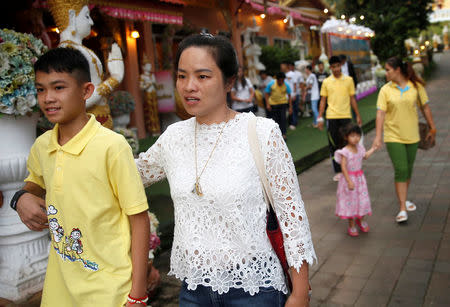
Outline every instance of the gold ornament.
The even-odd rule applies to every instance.
[[[88,5],[88,0],[48,0],[47,2],[50,11],[60,32],[64,31],[69,25],[69,10],[73,9],[76,13],[78,15],[81,10],[84,6]]]

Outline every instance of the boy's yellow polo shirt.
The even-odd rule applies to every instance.
[[[417,83],[417,89],[411,81],[409,81],[404,89],[400,89],[396,83],[390,82],[384,85],[379,92],[377,103],[377,109],[385,111],[384,132],[384,142],[396,142],[406,144],[418,143],[420,139],[418,127],[418,115],[416,106],[419,100],[417,95],[420,95],[420,100],[423,106],[428,102],[428,97],[424,88],[421,84]]]
[[[351,112],[350,97],[355,95],[355,89],[353,79],[350,77],[342,74],[340,78],[336,78],[332,74],[323,81],[320,93],[321,96],[327,97],[327,102],[326,119],[333,119],[352,118]]]
[[[32,146],[27,165],[30,174],[24,181],[34,182],[46,190],[46,203],[51,239],[51,244],[41,306],[62,306],[66,307],[95,306],[116,307],[125,305],[131,286],[131,278],[132,266],[130,254],[131,238],[128,216],[148,210],[148,205],[142,182],[136,167],[130,146],[122,136],[101,126],[91,114],[90,119],[82,130],[63,146],[58,145],[58,125],[38,138]]]

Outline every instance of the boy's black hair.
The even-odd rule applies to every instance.
[[[362,131],[361,127],[354,123],[351,122],[346,125],[342,127],[341,127],[340,131],[343,138],[344,139],[346,139],[351,133],[355,133],[361,136],[362,135]]]
[[[339,57],[341,61],[341,62],[345,60],[347,60],[347,56],[344,54],[340,54]]]
[[[313,65],[307,65],[306,68],[311,71],[313,71],[312,66]]]
[[[286,77],[284,72],[279,72],[276,74],[276,78],[277,80],[280,79],[285,79]]]
[[[340,65],[341,61],[340,58],[337,56],[332,56],[331,58],[330,56],[329,62],[330,66],[336,63],[339,63]]]
[[[34,65],[34,69],[35,73],[39,71],[49,73],[53,71],[58,72],[63,72],[71,74],[79,83],[91,82],[89,64],[86,58],[79,50],[72,48],[65,48],[60,47],[51,49],[44,54],[38,59]]]
[[[317,64],[317,65],[324,64],[322,61],[318,61]]]

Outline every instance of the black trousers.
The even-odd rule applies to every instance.
[[[334,159],[334,155],[335,151],[343,147],[345,141],[341,133],[340,128],[346,125],[352,121],[348,118],[343,119],[327,119],[327,131],[329,147],[330,155],[335,173],[341,173],[341,166]]]
[[[271,105],[271,110],[268,117],[274,120],[279,126],[283,136],[285,136],[287,131],[287,117],[286,115],[288,107],[288,104],[281,104],[279,105]]]

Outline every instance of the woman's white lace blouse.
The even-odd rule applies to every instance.
[[[146,186],[167,177],[174,206],[175,218],[174,238],[172,248],[169,274],[174,275],[188,284],[188,289],[196,289],[198,285],[209,286],[220,293],[228,292],[229,288],[241,288],[253,295],[259,291],[259,287],[273,287],[286,293],[287,289],[283,277],[283,272],[276,255],[272,249],[266,233],[266,207],[259,175],[249,147],[247,130],[250,114],[242,113],[226,123],[207,125],[197,125],[197,153],[198,173],[201,172],[216,141],[222,127],[226,125],[216,148],[200,179],[200,183],[203,193],[201,197],[192,192],[196,178],[194,147],[195,118],[171,124],[148,151],[140,154],[136,162],[143,181]],[[299,270],[304,260],[311,264],[316,259],[306,214],[300,191],[298,180],[290,153],[275,122],[264,118],[257,118],[257,132],[264,158],[267,177],[271,186],[274,200],[274,206],[284,235],[286,255],[289,265]]]

